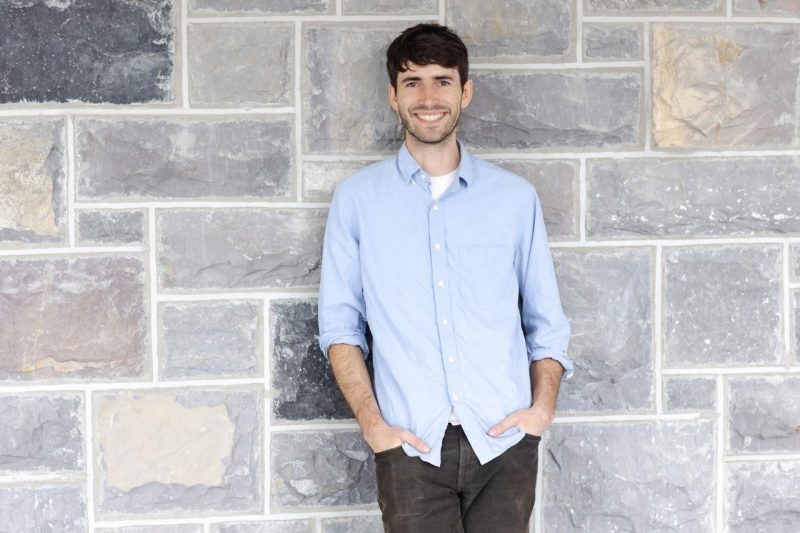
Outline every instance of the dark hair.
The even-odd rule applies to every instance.
[[[462,88],[468,79],[468,54],[467,49],[461,38],[448,27],[434,23],[423,23],[406,29],[391,43],[387,50],[387,69],[391,85],[397,87],[398,72],[406,72],[408,63],[422,65],[436,64],[446,68],[456,68],[459,73]]]

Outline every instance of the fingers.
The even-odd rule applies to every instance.
[[[409,430],[402,430],[400,437],[403,441],[408,443],[418,450],[424,453],[430,453],[430,447],[423,441],[415,435]]]
[[[516,426],[518,423],[518,414],[514,412],[502,420],[488,431],[488,434],[493,437],[497,436],[503,433],[512,427]]]

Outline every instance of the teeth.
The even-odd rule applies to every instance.
[[[439,113],[437,114],[418,114],[419,118],[425,121],[433,121],[437,120],[444,115],[442,114],[444,113]]]

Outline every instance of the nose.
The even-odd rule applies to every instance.
[[[437,104],[438,102],[437,96],[434,88],[424,85],[421,89],[419,96],[419,103],[426,107],[431,107]]]

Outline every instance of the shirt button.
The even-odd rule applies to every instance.
[[[454,401],[458,401],[458,395],[455,395],[455,393],[452,397],[452,398]]]
[[[446,326],[448,324],[448,320],[447,319],[443,319],[442,322],[442,324]]]
[[[453,363],[454,361],[453,357],[448,357],[448,362]]]
[[[438,212],[439,208],[438,204],[434,204],[433,206],[433,210]]]
[[[438,250],[442,247],[441,246],[439,243],[435,243],[434,246],[435,249]]]
[[[440,287],[444,287],[444,282],[440,280],[438,283],[439,288]]]

